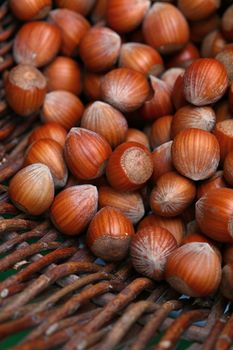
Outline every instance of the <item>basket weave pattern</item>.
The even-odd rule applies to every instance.
[[[230,349],[233,338],[233,317],[228,306],[228,313],[224,313],[228,302],[219,297],[205,299],[182,298],[165,283],[158,284],[135,274],[130,263],[101,265],[83,244],[82,240],[65,239],[52,227],[46,218],[40,218],[40,221],[20,213],[10,202],[5,185],[0,185],[0,272],[15,271],[11,276],[5,274],[5,279],[0,282],[0,336],[1,340],[23,331],[29,331],[20,344],[11,348],[20,350],[53,349],[62,348],[66,350],[76,349],[116,349],[119,345],[128,350],[144,349],[158,331],[164,331],[159,343],[150,347],[158,349],[174,349],[181,338],[188,339],[193,342],[189,349]],[[28,134],[35,121],[33,117],[23,121],[9,111],[5,102],[3,84],[4,74],[14,63],[11,55],[12,39],[17,27],[8,11],[6,3],[0,7],[0,71],[2,75],[0,83],[0,184],[4,183],[22,167],[24,151],[27,145]],[[179,311],[174,320],[170,314],[175,310]],[[202,324],[192,324],[202,320]]]

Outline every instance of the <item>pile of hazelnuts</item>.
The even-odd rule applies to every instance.
[[[21,24],[14,38],[13,51],[15,65],[5,76],[5,93],[9,107],[23,119],[37,115],[40,124],[30,134],[23,167],[9,182],[9,196],[17,208],[33,216],[41,215],[48,216],[55,227],[62,233],[69,236],[83,235],[92,253],[108,262],[126,260],[129,256],[136,271],[155,280],[166,280],[176,291],[195,297],[213,295],[219,288],[224,296],[233,300],[233,11],[233,5],[222,10],[220,0],[184,0],[155,2],[148,0],[9,0],[11,11]]]

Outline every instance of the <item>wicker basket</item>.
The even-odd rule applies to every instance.
[[[9,201],[6,182],[23,165],[23,154],[27,144],[28,134],[34,123],[34,117],[23,121],[8,110],[4,97],[3,80],[5,71],[14,64],[11,54],[12,40],[17,27],[7,9],[7,2],[0,7],[0,72],[3,73],[0,82],[1,95],[0,106],[0,209],[0,255],[0,281],[0,349],[40,350],[61,348],[66,350],[77,349],[97,349],[101,350],[116,349],[175,349],[226,349],[230,348],[233,340],[233,318],[230,305],[218,295],[212,299],[198,299],[182,297],[165,283],[158,284],[137,275],[127,261],[121,264],[104,264],[93,256],[85,247],[82,240],[64,238],[53,228],[45,217],[36,220],[19,212]]]

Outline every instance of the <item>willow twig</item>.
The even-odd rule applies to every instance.
[[[24,155],[22,154],[12,159],[11,159],[6,163],[4,168],[0,170],[0,182],[3,182],[7,180],[12,176],[19,170],[22,168],[24,161]]]
[[[0,339],[2,339],[10,335],[23,330],[39,325],[42,322],[50,315],[51,315],[54,310],[50,311],[47,310],[42,312],[34,314],[33,316],[27,315],[24,316],[16,320],[10,321],[3,324],[0,324]],[[77,316],[75,316],[65,319],[62,324],[61,322],[58,326],[59,331],[63,328],[67,328],[71,326],[76,323],[80,325],[81,324],[88,321],[99,312],[100,308],[96,308],[96,309],[89,311],[88,311]]]
[[[0,34],[0,41],[6,41],[14,32],[16,28],[16,25],[14,24],[10,24],[12,25],[9,25],[6,29],[1,31]]]
[[[4,45],[0,47],[0,56],[2,56],[6,54],[11,50],[13,45],[13,41],[9,41],[9,42],[4,43]]]
[[[46,333],[46,337],[58,332],[59,331],[63,329],[66,329],[74,325],[77,327],[77,323],[78,324],[80,328],[80,326],[88,322],[95,316],[99,313],[100,309],[101,308],[96,308],[94,309],[80,314],[76,316],[72,316],[61,320],[57,322],[54,326],[54,329],[52,326]]]
[[[64,304],[60,307],[49,317],[34,331],[24,340],[33,340],[37,338],[41,335],[46,332],[50,332],[51,327],[54,331],[55,330],[57,322],[63,318],[71,315],[77,311],[83,304],[91,299],[98,294],[102,294],[112,289],[111,281],[107,281],[103,282],[100,282],[87,288],[76,295],[72,297]]]
[[[92,262],[96,259],[90,251],[85,247],[81,247],[83,248],[78,248],[77,252],[68,260],[71,261],[77,261],[75,262],[81,261]]]
[[[50,308],[62,298],[68,294],[84,286],[102,279],[108,279],[112,278],[112,275],[111,275],[107,272],[107,268],[103,271],[99,272],[82,277],[71,284],[68,285],[54,293],[49,297],[45,300],[40,303],[39,304],[33,311],[33,312],[37,312],[45,310]],[[109,271],[110,273],[110,268]]]
[[[113,326],[111,330],[103,341],[99,344],[97,348],[100,349],[110,350],[115,348],[115,346],[119,343],[130,328],[141,316],[145,312],[151,312],[159,308],[157,304],[147,300],[143,300],[145,301],[140,301],[136,303],[129,305],[125,312],[116,322]],[[84,350],[86,347],[85,342],[81,342],[77,347],[78,350]]]
[[[203,350],[210,350],[214,349],[216,342],[218,338],[226,323],[226,319],[224,318],[219,318],[215,323],[205,342],[202,347]]]
[[[151,281],[147,278],[137,278],[121,291],[111,302],[107,304],[99,314],[90,322],[84,327],[83,327],[81,332],[80,332],[67,343],[64,350],[72,350],[76,349],[76,345],[82,342],[92,333],[97,331],[107,323],[121,310],[140,294],[143,290],[153,285]]]
[[[180,338],[181,336],[190,324],[196,321],[199,321],[204,319],[208,316],[209,312],[209,310],[205,310],[201,309],[200,310],[196,310],[188,311],[184,313],[176,319],[174,321],[162,337],[158,344],[154,348],[154,350],[161,350],[174,349],[177,342]]]
[[[8,191],[8,187],[2,184],[0,184],[0,193],[4,193]]]
[[[215,346],[215,350],[225,350],[229,349],[232,344],[233,340],[233,315],[231,315],[231,316],[227,322],[222,330],[218,339]]]
[[[16,125],[12,122],[14,121],[6,121],[5,124],[0,127],[0,141],[1,141],[5,139],[13,132],[16,127]]]
[[[112,325],[108,325],[100,330],[89,335],[89,337],[82,342],[77,345],[76,348],[77,350],[86,349],[100,341],[111,329],[112,331]],[[106,350],[109,349],[101,346],[103,346],[102,343],[95,348],[103,350],[102,349]],[[111,348],[113,348],[112,346]],[[112,335],[112,332],[111,333]]]
[[[52,242],[48,243],[42,242],[38,242],[17,250],[1,259],[0,262],[0,272],[7,270],[7,269],[21,260],[38,252],[47,250],[52,249],[57,249],[61,243],[57,242]]]
[[[153,315],[139,334],[137,338],[133,344],[130,348],[130,350],[140,350],[144,349],[149,340],[154,336],[159,327],[163,322],[171,311],[174,310],[181,308],[184,304],[180,301],[172,300],[166,302],[160,306],[159,310],[156,310],[154,314]]]
[[[16,299],[5,306],[1,311],[0,317],[0,321],[8,319],[13,313],[16,308],[25,304],[31,300],[37,295],[43,291],[47,288],[57,280],[62,277],[78,271],[94,272],[100,271],[101,267],[95,264],[88,263],[84,262],[69,262],[57,266],[40,276],[32,283],[22,292],[18,295]]]
[[[2,5],[1,3],[0,10],[0,20],[2,20],[5,16],[7,14],[8,8],[8,4],[6,0],[5,3],[4,1]]]
[[[18,230],[17,231],[32,229],[38,224],[37,222],[30,220],[23,219],[17,218],[13,218],[11,219],[0,219],[0,234],[6,232]]]
[[[43,237],[41,236],[45,235],[46,231],[49,226],[50,225],[48,221],[45,221],[43,222],[32,230],[25,233],[19,234],[21,235],[18,234],[14,237],[13,237],[2,244],[0,246],[0,254],[5,253],[14,247],[15,245],[34,237]]]
[[[13,205],[9,203],[5,202],[0,202],[0,213],[1,215],[6,214],[15,214],[19,213],[19,210]]]
[[[62,330],[53,334],[49,336],[43,337],[41,337],[37,339],[26,342],[26,343],[15,346],[12,350],[47,350],[55,347],[60,346],[65,343],[81,329],[80,324],[84,324],[89,322],[95,315],[95,314],[99,312],[99,310],[94,310],[89,312],[90,313],[89,317],[87,317],[75,325]],[[85,314],[83,314],[83,317],[85,317]],[[82,314],[79,316],[82,317]]]
[[[54,251],[50,253],[45,256],[43,256],[38,260],[34,262],[28,266],[24,269],[20,271],[16,274],[12,276],[11,276],[2,282],[0,282],[0,295],[2,298],[7,296],[8,288],[13,285],[21,283],[29,278],[31,275],[45,267],[53,262],[58,261],[62,259],[64,259],[70,256],[76,251],[76,247],[69,247],[65,248],[61,248]]]

